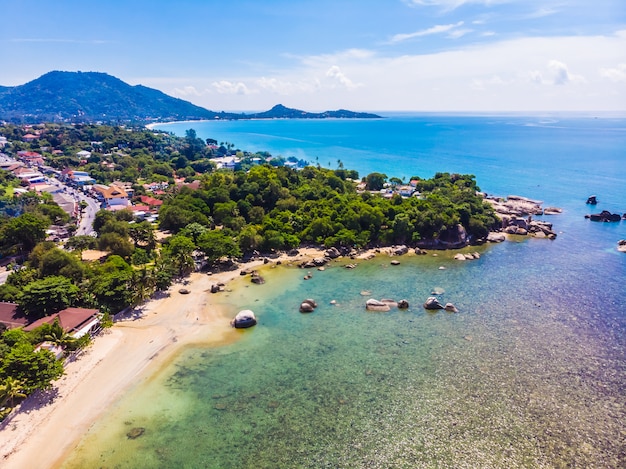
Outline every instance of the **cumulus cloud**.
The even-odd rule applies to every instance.
[[[248,95],[254,93],[255,91],[250,89],[242,82],[233,82],[226,80],[222,80],[220,81],[211,83],[211,85],[216,92],[220,94],[225,94]]]
[[[570,83],[585,83],[586,81],[584,77],[580,75],[572,74],[565,63],[555,60],[550,60],[547,65],[545,72],[534,70],[529,73],[530,81],[538,84],[547,85],[554,85],[561,86]]]
[[[328,69],[326,73],[326,77],[332,78],[334,80],[349,89],[353,89],[358,87],[359,85],[355,83],[351,80],[341,71],[340,67],[333,65]]]
[[[626,82],[626,63],[623,63],[613,68],[600,68],[600,76],[609,80],[616,83],[621,82]]]
[[[439,34],[448,32],[463,25],[464,24],[463,20],[453,24],[441,25],[437,25],[427,29],[421,30],[411,33],[396,34],[390,39],[390,43],[396,43],[411,39],[418,37],[422,37],[431,35],[435,34]],[[448,35],[452,37],[453,32]],[[462,35],[466,33],[460,34]]]

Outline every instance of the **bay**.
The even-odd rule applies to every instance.
[[[475,174],[481,190],[498,195],[519,194],[565,209],[563,214],[549,217],[559,235],[556,240],[524,239],[463,250],[481,252],[478,261],[454,261],[454,251],[402,258],[400,266],[390,266],[388,257],[380,256],[348,271],[338,262],[304,282],[301,270],[287,266],[265,270],[266,284],[247,288],[242,279],[234,283],[233,309],[254,308],[260,324],[243,332],[238,342],[219,348],[190,347],[145,385],[133,389],[93,427],[64,467],[350,468],[489,467],[622,467],[626,462],[623,423],[626,419],[626,256],[616,251],[617,240],[626,238],[626,222],[597,224],[584,219],[586,212],[603,210],[626,212],[626,119],[573,117],[395,115],[379,120],[193,122],[158,127],[180,134],[193,127],[200,137],[232,142],[239,148],[301,158],[333,168],[340,162],[364,175],[375,170],[394,177],[431,176],[437,171]],[[364,311],[364,289],[376,298],[408,299],[410,310],[375,314]],[[443,290],[442,300],[456,303],[460,313],[428,313],[420,306],[435,288]],[[314,314],[303,315],[297,312],[299,301],[310,296],[321,304]],[[130,425],[147,428],[145,434],[133,441],[125,437]],[[588,195],[596,194],[601,204],[592,208],[584,203]]]

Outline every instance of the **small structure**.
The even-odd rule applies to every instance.
[[[257,324],[257,321],[254,313],[250,310],[241,310],[235,317],[231,322],[231,326],[238,328],[248,328],[253,326]]]

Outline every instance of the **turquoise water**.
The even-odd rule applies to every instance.
[[[482,189],[490,193],[527,195],[566,209],[562,215],[550,217],[559,235],[555,241],[526,239],[469,249],[482,253],[479,260],[459,262],[448,252],[400,258],[400,266],[391,266],[385,256],[362,262],[352,271],[336,263],[305,282],[304,271],[286,265],[263,272],[268,283],[258,286],[240,278],[221,299],[233,302],[233,310],[250,307],[259,315],[259,325],[241,332],[237,343],[217,348],[187,348],[170,366],[159,371],[148,385],[131,390],[89,433],[64,467],[170,468],[449,468],[622,467],[626,464],[626,293],[626,255],[616,252],[617,239],[626,238],[626,222],[599,225],[584,219],[586,197],[594,192],[602,202],[595,208],[626,211],[626,147],[624,121],[573,120],[560,126],[537,127],[484,118],[483,125],[469,118],[445,117],[431,125],[419,118],[435,135],[419,134],[426,142],[407,166],[414,149],[397,147],[380,157],[385,173],[394,168],[426,176],[438,171],[474,172]],[[238,143],[254,134],[277,134],[279,143],[298,127],[306,141],[345,134],[340,160],[366,174],[368,161],[359,157],[376,149],[375,141],[353,146],[365,134],[353,135],[360,124],[390,126],[391,119],[372,122],[333,121],[329,123],[305,121],[210,123],[241,128],[242,139],[224,137],[196,128],[199,135]],[[407,299],[411,305],[408,311],[366,312],[363,304],[368,297]],[[460,313],[427,312],[420,306],[436,287],[444,290],[441,300],[455,303]],[[298,313],[300,300],[311,297],[321,305],[313,314]],[[145,427],[145,433],[135,440],[125,435],[133,427]]]

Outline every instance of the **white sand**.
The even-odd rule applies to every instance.
[[[150,300],[141,310],[141,317],[116,323],[111,329],[95,339],[93,343],[78,360],[67,365],[65,376],[53,384],[57,393],[52,401],[38,400],[31,396],[0,428],[0,465],[3,469],[44,468],[58,467],[68,453],[74,449],[83,435],[98,418],[130,386],[148,378],[185,345],[193,343],[225,343],[238,337],[229,326],[229,319],[215,303],[220,295],[209,294],[211,285],[221,282],[226,283],[239,275],[240,270],[210,275],[194,273],[185,287],[191,292],[183,296],[178,290],[184,285],[176,284],[170,288],[168,297]],[[312,249],[301,249],[297,258],[282,257],[281,261],[296,261],[321,256],[320,250]],[[255,268],[263,263],[255,262],[243,265],[245,269]]]

